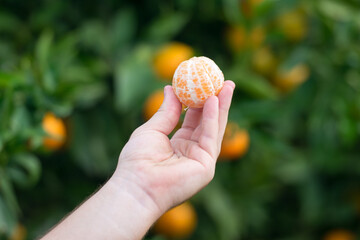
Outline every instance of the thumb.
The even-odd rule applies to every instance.
[[[143,129],[148,129],[155,130],[161,132],[166,135],[169,135],[173,129],[174,129],[178,122],[180,117],[182,106],[181,104],[175,95],[171,86],[167,85],[164,89],[164,100],[161,106],[158,111],[154,114],[152,118],[147,121],[143,126]]]

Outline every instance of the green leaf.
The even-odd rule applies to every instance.
[[[10,129],[17,134],[21,135],[20,134],[25,132],[29,127],[29,116],[27,111],[25,107],[23,106],[18,106],[14,109],[14,113],[12,115],[10,125]]]
[[[7,130],[11,115],[11,109],[13,101],[13,90],[12,88],[8,88],[3,92],[2,98],[0,101],[0,117],[1,115],[0,127],[2,130],[1,132],[0,130],[0,134],[5,134],[3,133],[9,132]]]
[[[295,66],[302,63],[307,62],[308,59],[310,55],[310,53],[309,49],[302,47],[298,47],[291,53],[289,57],[287,57],[285,61],[284,60],[279,68],[285,70],[289,70],[293,68]]]
[[[48,64],[50,53],[51,48],[53,40],[53,33],[49,31],[44,31],[38,40],[35,49],[35,53],[36,59],[38,63],[39,67],[42,72],[46,72],[48,69]]]
[[[283,182],[288,183],[297,183],[306,180],[309,174],[309,168],[305,161],[302,159],[296,158],[295,154],[293,154],[284,161],[283,161],[281,165],[276,168],[275,171],[276,174]]]
[[[114,18],[112,22],[112,24],[110,28],[110,38],[112,42],[113,51],[117,52],[121,49],[129,47],[128,46],[134,37],[136,28],[135,29],[136,22],[136,18],[134,14],[134,11],[130,9],[124,9],[119,12]]]
[[[146,93],[152,73],[150,67],[150,63],[151,51],[150,46],[140,46],[124,61],[119,63],[117,68],[115,72],[115,100],[117,108],[122,111],[126,111],[133,107],[135,102],[137,102]]]
[[[238,216],[238,212],[235,211],[236,207],[231,201],[228,194],[224,190],[218,181],[217,182],[215,178],[208,186],[201,191],[201,195],[203,199],[203,203],[207,211],[211,216],[217,225],[221,235],[221,239],[238,239],[242,231],[241,226],[240,218]]]
[[[47,68],[43,74],[42,78],[43,84],[45,89],[51,93],[53,93],[56,89],[57,85],[57,81],[54,72],[49,68]]]
[[[11,164],[7,170],[8,170],[9,177],[19,186],[22,187],[29,187],[34,185],[38,180],[40,176],[41,172],[41,166],[40,162],[37,157],[31,154],[23,153],[22,154],[18,154],[12,157],[11,160]]]
[[[110,52],[109,47],[111,46],[109,37],[105,27],[103,23],[97,20],[88,20],[78,31],[78,37],[81,45],[91,49],[91,50],[96,52],[99,54],[107,56]]]
[[[187,23],[188,19],[187,15],[185,15],[181,13],[170,13],[172,14],[167,14],[159,18],[152,23],[151,24],[148,29],[146,35],[146,39],[148,39],[148,41],[155,42],[163,42],[168,41],[181,31],[181,30],[185,25]]]
[[[20,210],[16,197],[14,192],[13,187],[7,174],[5,170],[4,172],[4,169],[0,168],[0,193],[3,195],[4,203],[8,209],[9,213],[14,216],[18,215],[17,214]]]
[[[25,82],[24,79],[23,75],[21,73],[13,72],[0,72],[0,88],[4,88],[18,86],[24,83]]]
[[[0,12],[0,31],[13,32],[17,31],[19,29],[20,23],[20,22],[15,16],[8,12]]]
[[[17,220],[16,214],[13,211],[12,213],[10,209],[7,205],[1,192],[0,193],[0,237],[4,236],[2,235],[10,236],[11,233],[14,228],[15,228]],[[0,179],[1,181],[1,177],[0,175]]]
[[[342,21],[351,22],[355,23],[359,28],[360,26],[360,9],[352,7],[348,5],[342,1],[328,0],[317,1],[320,12],[328,17],[333,19],[337,21]]]
[[[275,89],[267,80],[260,76],[251,73],[246,71],[237,71],[236,75],[235,73],[229,74],[231,79],[236,83],[236,86],[246,92],[252,96],[257,98],[268,99],[276,99],[279,95],[277,91]]]
[[[78,105],[82,107],[89,107],[96,103],[96,102],[106,94],[107,90],[106,85],[101,82],[94,82],[92,83],[84,84],[78,87],[77,87],[67,95],[68,99],[75,102]]]
[[[230,23],[238,23],[240,22],[242,17],[241,18],[240,5],[240,1],[234,0],[223,0],[223,6],[225,15],[227,19]]]

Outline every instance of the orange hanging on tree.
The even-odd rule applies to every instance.
[[[233,160],[238,158],[244,155],[247,151],[249,147],[250,142],[250,138],[248,133],[245,129],[240,129],[238,125],[237,124],[233,122],[229,122],[226,127],[226,128],[222,144],[221,151],[219,156],[219,160],[221,161],[228,160]]]
[[[207,99],[211,96],[217,95],[223,87],[224,83],[224,76],[222,72],[216,64],[210,59],[206,57],[194,57],[190,59],[181,63],[176,70],[173,79],[172,85],[174,92],[180,101],[180,102],[189,107],[196,108],[201,108],[204,104]]]
[[[324,240],[355,240],[356,238],[354,234],[349,231],[348,231],[344,229],[337,229],[329,232],[325,235]]]
[[[172,78],[176,69],[181,62],[186,60],[193,56],[194,52],[192,48],[186,44],[174,42],[166,45],[158,51],[154,59],[153,66],[156,73],[161,79],[171,81]]]
[[[163,235],[170,238],[184,238],[190,236],[194,232],[197,222],[197,216],[194,208],[188,201],[179,205],[168,211],[160,217],[157,221],[154,226],[154,231],[159,234]]]
[[[309,68],[304,64],[298,64],[290,69],[286,70],[279,69],[276,73],[274,78],[273,80],[274,84],[278,87],[279,90],[285,93],[290,92],[306,81],[308,79],[310,72]]]
[[[255,49],[261,46],[264,42],[266,35],[265,28],[260,25],[256,26],[251,29],[246,29],[244,26],[240,25],[235,25],[229,27],[226,32],[226,39],[229,46],[234,52],[239,52],[245,49]]]
[[[162,103],[164,99],[164,94],[163,90],[157,90],[151,94],[147,99],[145,103],[144,110],[144,116],[145,120],[149,120],[158,110],[162,104]]]
[[[44,147],[49,150],[56,150],[60,148],[64,145],[66,138],[66,128],[64,123],[62,119],[58,118],[52,113],[51,114],[50,112],[45,114],[42,121],[42,126],[44,130],[48,136],[44,137],[43,142]]]

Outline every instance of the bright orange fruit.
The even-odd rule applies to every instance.
[[[325,235],[324,240],[355,240],[356,238],[354,234],[347,230],[341,229],[336,229],[338,230],[333,230],[329,232]]]
[[[281,91],[286,93],[291,91],[300,85],[308,79],[310,72],[309,68],[304,64],[299,64],[288,70],[278,70],[273,81],[274,81],[274,83]]]
[[[154,226],[154,231],[159,234],[163,235],[170,238],[183,238],[187,237],[193,233],[195,229],[197,222],[197,216],[194,207],[188,202],[186,202],[168,211],[158,219]]]
[[[162,104],[162,103],[164,99],[164,94],[163,90],[157,90],[151,94],[147,99],[144,106],[144,114],[145,120],[149,120],[158,110]]]
[[[53,113],[47,112],[43,118],[42,122],[42,126],[47,135],[43,140],[43,143],[44,147],[50,150],[56,150],[62,147],[65,142],[66,138],[66,128],[64,123],[62,119],[58,118],[53,114]]]
[[[160,78],[166,80],[170,81],[172,78],[176,69],[181,62],[186,60],[193,56],[194,52],[192,48],[186,44],[174,42],[166,45],[158,51],[154,59],[153,66],[156,73]]]
[[[249,147],[250,142],[250,138],[248,133],[245,129],[240,129],[238,125],[237,124],[233,122],[229,122],[226,127],[226,128],[221,148],[221,153],[220,151],[219,159],[220,161],[229,160],[233,160],[238,158],[244,155],[247,151]]]
[[[217,95],[223,87],[224,81],[224,76],[222,72],[216,64],[210,59],[206,57],[194,57],[190,59],[181,63],[176,70],[173,79],[172,85],[174,92],[178,98],[180,102],[187,106],[194,108],[201,108],[204,104],[207,99],[211,96]]]
[[[248,30],[244,26],[240,25],[234,25],[236,26],[231,26],[227,29],[226,34],[226,39],[230,48],[234,51],[236,52],[249,48],[256,48],[260,47],[263,43],[265,39],[266,35],[265,30],[262,26],[259,25],[253,28]]]
[[[232,26],[227,29],[226,34],[226,38],[229,46],[232,50],[236,52],[246,48],[247,44],[247,34],[246,30],[243,26],[239,25],[240,26]]]

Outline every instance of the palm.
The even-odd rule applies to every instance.
[[[233,90],[226,88],[219,95],[219,100],[213,98],[206,103],[204,109],[189,109],[186,114],[183,125],[174,135],[170,140],[167,136],[177,124],[181,110],[181,105],[176,98],[173,93],[169,91],[168,101],[166,104],[166,96],[163,108],[151,119],[145,124],[136,130],[123,150],[120,156],[119,169],[126,170],[132,174],[138,182],[138,185],[146,191],[160,208],[164,206],[172,206],[190,197],[209,182],[212,178],[214,174],[216,160],[219,153],[220,146],[227,120],[228,109],[230,105],[232,92],[225,92]]]

